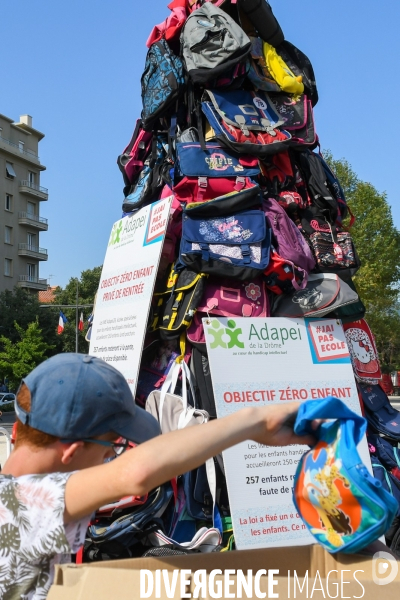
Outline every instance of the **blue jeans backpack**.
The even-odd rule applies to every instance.
[[[246,210],[218,217],[194,217],[184,209],[182,233],[179,261],[195,271],[223,277],[232,277],[242,281],[253,279],[261,274],[268,266],[270,257],[271,231],[267,226],[264,214],[261,210]]]

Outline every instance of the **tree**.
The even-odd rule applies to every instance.
[[[0,344],[4,347],[0,354],[0,369],[2,376],[8,378],[10,389],[16,390],[21,380],[25,376],[40,363],[47,358],[46,353],[54,347],[44,341],[42,332],[39,326],[38,319],[28,325],[26,331],[14,321],[14,327],[20,339],[15,342],[4,336],[0,336]]]
[[[102,270],[102,265],[94,268],[83,271],[80,279],[76,278],[71,278],[64,289],[60,287],[56,289],[54,303],[64,305],[76,305],[77,297],[77,283],[78,285],[78,305],[93,305],[99,284]],[[61,340],[63,352],[75,352],[76,346],[76,308],[62,309],[68,321],[62,334],[58,336]],[[78,348],[79,352],[88,353],[88,343],[85,339],[84,332],[78,334]],[[87,317],[92,311],[92,307],[78,310],[78,319],[81,311]]]
[[[8,339],[14,344],[21,338],[15,324],[16,321],[25,331],[29,324],[37,320],[44,339],[49,345],[45,356],[49,357],[56,353],[61,351],[62,347],[56,332],[58,320],[58,313],[57,309],[46,309],[40,308],[40,304],[37,296],[19,287],[15,287],[13,291],[7,290],[0,294],[0,334]]]
[[[400,233],[394,225],[390,206],[385,193],[379,193],[372,184],[359,180],[347,160],[335,160],[329,152],[327,158],[330,165],[336,174],[343,188],[349,205],[356,218],[351,234],[361,260],[362,265],[354,279],[359,294],[366,307],[366,317],[375,336],[382,363],[392,363],[396,359],[400,367],[400,314],[399,310],[400,256]]]

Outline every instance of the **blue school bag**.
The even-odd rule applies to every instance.
[[[223,277],[231,277],[243,281],[253,279],[261,274],[266,268],[269,262],[271,239],[271,231],[267,226],[264,214],[261,210],[248,210],[225,216],[206,218],[190,216],[184,209],[181,245],[179,261],[197,272],[207,273]]]
[[[264,159],[271,155],[287,150],[292,136],[289,132],[281,128],[284,123],[270,98],[265,92],[259,91],[257,93],[244,90],[231,91],[217,90],[205,90],[202,99],[201,108],[206,118],[208,125],[208,132],[206,127],[206,138],[213,138],[221,144],[239,155],[248,154]],[[197,126],[201,127],[200,119]]]
[[[376,434],[368,434],[369,449],[371,454],[375,455],[388,471],[394,474],[399,480],[399,487],[400,485],[400,451],[397,445],[393,446],[388,440]]]
[[[143,108],[141,116],[144,130],[149,131],[152,129],[157,119],[176,112],[177,102],[185,88],[185,79],[183,65],[181,58],[173,53],[165,39],[161,40],[152,44],[147,54],[144,71],[141,80],[142,98]]]
[[[378,385],[374,385],[358,382],[358,387],[362,401],[364,405],[366,418],[369,424],[370,428],[397,441],[400,441],[400,412],[393,408],[384,390]]]
[[[391,494],[386,491],[379,480],[373,477],[362,462],[357,450],[357,445],[365,435],[366,423],[364,418],[354,413],[342,402],[336,398],[330,397],[323,400],[307,401],[300,406],[293,431],[298,435],[313,434],[317,439],[316,445],[303,455],[296,472],[293,491],[293,500],[299,514],[310,532],[321,545],[329,552],[356,553],[377,539],[388,530],[398,510],[398,504]],[[335,419],[321,424],[316,431],[312,431],[311,424],[316,419]]]
[[[250,208],[261,202],[260,189],[253,179],[260,174],[260,170],[257,158],[249,156],[237,156],[223,148],[219,144],[207,143],[204,150],[199,142],[176,143],[176,150],[177,158],[175,166],[175,178],[173,190],[176,198],[181,202],[185,203],[187,208],[191,203],[191,213],[197,216],[216,216]]]

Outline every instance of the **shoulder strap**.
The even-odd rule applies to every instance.
[[[367,424],[366,420],[352,411],[339,399],[330,396],[322,400],[310,400],[300,405],[294,427],[294,432],[298,435],[306,435],[314,432],[311,426],[312,422],[317,419],[331,419],[338,420],[353,421],[354,425],[354,443],[358,444],[361,440],[365,432]]]

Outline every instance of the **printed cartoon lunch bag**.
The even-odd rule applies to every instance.
[[[366,429],[366,420],[353,412],[341,401],[336,398],[330,397],[321,400],[306,401],[300,406],[293,431],[298,435],[313,434],[317,439],[316,445],[303,455],[296,472],[293,491],[293,500],[299,514],[312,535],[329,552],[355,553],[379,538],[390,526],[397,512],[398,507],[397,502],[382,486],[381,482],[373,477],[362,462],[357,450],[357,445],[363,437]],[[316,419],[335,419],[321,424],[316,431],[312,431],[311,424]]]

